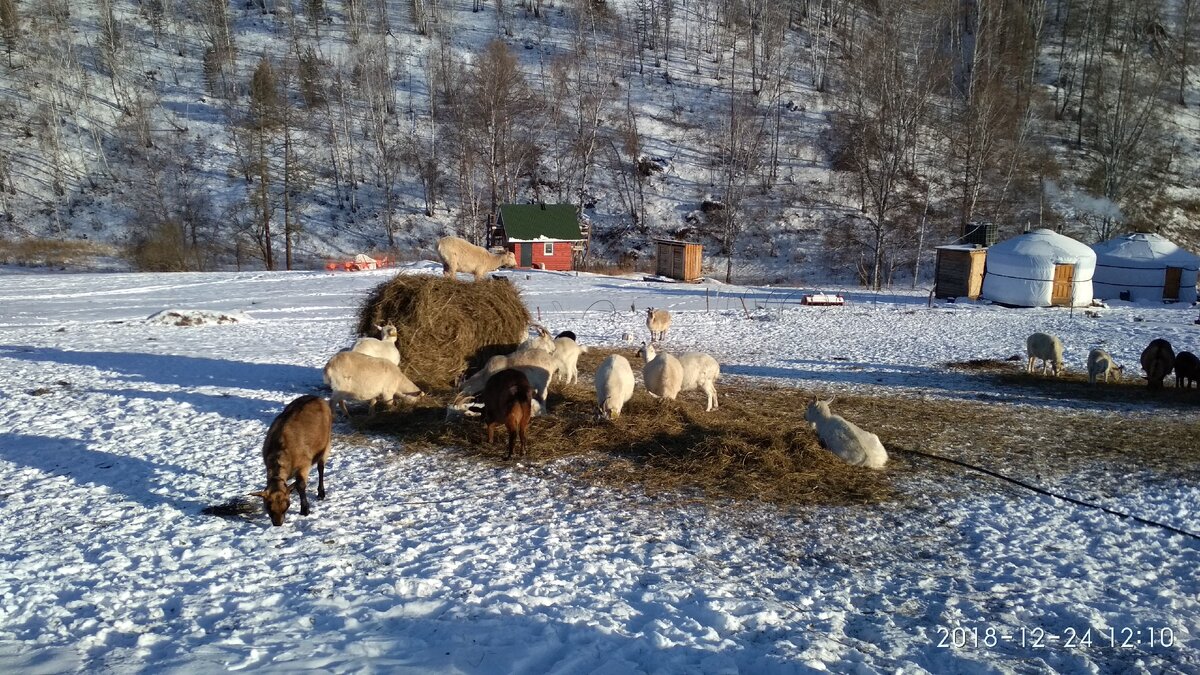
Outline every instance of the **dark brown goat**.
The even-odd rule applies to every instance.
[[[1170,343],[1166,340],[1159,338],[1151,341],[1141,354],[1140,361],[1148,382],[1148,387],[1152,389],[1162,389],[1164,378],[1172,372],[1175,362],[1175,353]]]
[[[1176,354],[1174,366],[1176,378],[1176,388],[1182,387],[1190,389],[1192,385],[1200,382],[1200,359],[1194,353],[1183,351]]]
[[[522,457],[526,454],[527,429],[532,415],[532,401],[534,397],[534,391],[526,375],[521,371],[514,369],[504,369],[491,376],[486,383],[480,397],[484,404],[482,418],[487,430],[489,444],[493,443],[495,429],[502,424],[508,431],[508,452],[506,459],[513,458],[515,444],[519,436]]]
[[[291,488],[287,480],[295,479],[294,486],[300,498],[302,516],[310,515],[306,488],[310,469],[315,462],[318,470],[318,499],[325,499],[324,469],[331,442],[332,410],[325,399],[311,395],[304,395],[290,402],[269,426],[262,453],[267,475],[267,489],[252,495],[261,497],[274,526],[280,526],[289,507]]]

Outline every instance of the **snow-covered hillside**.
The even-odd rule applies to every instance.
[[[1186,3],[1037,3],[1005,13],[1007,5],[747,2],[610,0],[606,2],[438,0],[171,3],[103,0],[4,3],[0,24],[7,57],[0,62],[0,111],[13,122],[0,131],[0,237],[92,241],[118,245],[140,269],[244,269],[263,266],[268,247],[277,268],[313,269],[328,256],[387,250],[406,259],[429,257],[436,237],[451,231],[478,238],[493,202],[575,202],[593,225],[595,257],[611,263],[636,252],[645,265],[654,236],[676,236],[705,242],[710,275],[724,272],[726,248],[733,250],[733,276],[747,284],[873,277],[870,259],[880,249],[883,285],[908,281],[919,258],[928,274],[931,246],[956,239],[963,219],[993,221],[1005,236],[1030,225],[1053,225],[1090,242],[1129,227],[1161,228],[1192,248],[1200,244],[1198,68],[1187,49],[1197,28]],[[898,74],[897,88],[925,92],[903,138],[877,140],[863,129],[892,107],[873,97],[890,89],[881,72]],[[490,44],[498,39],[519,70],[518,84],[487,92]],[[285,236],[295,249],[285,262]],[[887,53],[892,65],[870,61]]]
[[[538,420],[531,427],[531,457],[514,465],[469,459],[454,447],[419,453],[339,423],[327,478],[328,498],[275,529],[260,511],[227,519],[200,511],[262,487],[261,442],[268,424],[286,402],[321,385],[319,366],[349,339],[362,294],[393,272],[235,273],[148,275],[4,274],[0,292],[0,572],[0,672],[214,673],[235,670],[429,673],[1194,672],[1200,669],[1200,545],[1197,540],[897,452],[885,470],[904,498],[871,506],[787,508],[640,494],[583,483],[562,466],[538,461]],[[1069,367],[1079,369],[1089,346],[1101,344],[1132,369],[1150,337],[1168,337],[1179,349],[1200,347],[1194,308],[1118,305],[1093,318],[1060,309],[1007,310],[968,303],[927,305],[923,295],[849,293],[846,307],[802,307],[795,289],[648,283],[635,278],[509,272],[533,313],[552,329],[574,329],[583,344],[621,346],[626,332],[642,337],[645,306],[668,307],[676,317],[665,345],[671,350],[704,349],[721,360],[725,382],[759,383],[925,401],[974,401],[1012,414],[1014,425],[1042,410],[1089,420],[1118,414],[1134,425],[1193,419],[1194,408],[1172,409],[1138,401],[1072,402],[945,368],[945,362],[1017,355],[1030,331],[1047,330],[1063,337]],[[1034,430],[1057,474],[1026,479],[1109,508],[1197,532],[1199,460],[1135,470],[1059,457],[1055,428]],[[1005,464],[996,449],[937,435],[919,446],[992,468]],[[238,321],[175,325],[156,315],[165,309],[193,318],[223,315]],[[437,273],[432,263],[415,263],[405,273]]]

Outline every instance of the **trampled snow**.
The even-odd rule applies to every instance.
[[[294,504],[283,527],[274,528],[259,510],[238,519],[204,515],[200,510],[262,488],[261,442],[268,424],[288,401],[321,385],[320,365],[352,340],[353,316],[366,291],[395,271],[350,273],[234,273],[147,275],[19,274],[0,277],[0,392],[0,672],[180,672],[272,671],[529,673],[1016,672],[1196,672],[1200,667],[1200,552],[1196,540],[963,472],[960,485],[937,485],[902,461],[888,467],[909,499],[879,506],[798,508],[683,502],[587,485],[536,459],[537,422],[531,431],[533,460],[509,467],[475,462],[452,449],[413,453],[385,437],[343,436],[334,445],[327,477],[328,497],[303,519]],[[645,338],[644,308],[665,306],[674,313],[667,348],[711,352],[730,376],[816,390],[975,400],[994,395],[981,380],[944,368],[947,361],[1022,355],[1025,335],[1040,329],[1063,337],[1068,365],[1080,370],[1089,348],[1101,344],[1133,373],[1142,347],[1155,336],[1196,352],[1200,337],[1193,307],[1115,304],[1094,317],[1062,309],[1010,310],[976,303],[928,303],[924,293],[868,294],[849,289],[800,289],[652,283],[638,279],[549,272],[509,272],[533,313],[553,331],[572,329],[583,344],[616,346]],[[1110,476],[1114,489],[1104,506],[1196,532],[1200,498],[1194,466],[1189,473]],[[1022,391],[1003,398],[1013,408],[1082,406]],[[848,300],[843,307],[801,307],[803,292],[839,290]],[[1091,405],[1142,418],[1160,413],[1133,402]],[[192,319],[183,324],[147,320],[166,309]],[[988,448],[962,450],[985,467]],[[433,273],[436,266],[420,262],[402,273]]]

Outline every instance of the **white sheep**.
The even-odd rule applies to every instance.
[[[522,342],[514,353],[526,351],[533,349],[539,349],[547,352],[553,354],[557,347],[556,339],[551,338],[550,334],[543,326],[535,326],[536,335],[528,338]]]
[[[1099,377],[1103,376],[1104,382],[1107,383],[1111,373],[1118,382],[1123,374],[1124,367],[1116,365],[1112,357],[1104,350],[1098,348],[1090,351],[1087,360],[1088,382],[1094,385]]]
[[[352,347],[351,351],[386,360],[393,364],[398,366],[400,362],[400,355],[396,344],[398,337],[398,331],[393,324],[389,323],[383,326],[374,326],[380,332],[381,338],[365,337],[359,338]]]
[[[559,365],[551,354],[541,349],[530,349],[506,355],[493,356],[482,369],[463,382],[460,388],[461,393],[473,396],[482,392],[488,379],[496,373],[509,368],[520,370],[525,374],[540,399],[544,402],[548,395],[549,384]]]
[[[600,415],[608,419],[618,419],[625,403],[631,399],[634,391],[634,378],[630,362],[624,357],[616,353],[606,358],[598,368],[594,379],[598,411]]]
[[[343,351],[333,356],[324,367],[324,382],[332,388],[331,405],[339,408],[349,417],[346,401],[369,401],[369,415],[374,415],[376,402],[390,404],[394,399],[422,396],[421,392],[397,366],[386,360],[351,351]]]
[[[482,280],[483,276],[501,267],[516,267],[517,263],[515,256],[511,251],[494,254],[483,248],[458,237],[448,236],[440,239],[437,243],[438,254],[443,264],[443,274],[453,279],[459,271],[474,275],[476,281]]]
[[[680,378],[677,393],[695,390],[703,390],[707,396],[706,411],[718,409],[718,399],[714,382],[719,378],[720,368],[716,360],[710,355],[699,352],[687,352],[671,358],[679,365]],[[647,367],[657,356],[668,356],[664,353],[657,353],[652,346],[643,343],[639,352],[647,361]],[[668,377],[661,386],[665,387],[672,382]],[[644,379],[649,382],[645,374],[647,368],[643,367]],[[651,389],[648,383],[646,388]],[[675,398],[674,395],[666,398]]]
[[[1027,372],[1031,374],[1034,370],[1034,362],[1038,359],[1042,359],[1042,375],[1046,373],[1048,366],[1056,377],[1066,370],[1063,363],[1063,344],[1056,336],[1044,333],[1034,333],[1027,338]]]
[[[554,339],[555,346],[554,357],[558,364],[558,374],[564,383],[578,382],[578,360],[581,354],[587,352],[589,348],[577,344],[575,340],[569,337],[559,337]]]
[[[832,413],[830,409],[833,399],[826,401],[813,401],[806,410],[805,419],[811,423],[823,445],[848,464],[876,469],[882,468],[888,460],[888,455],[878,436],[862,429],[840,416]]]
[[[642,370],[643,374],[643,380],[648,392],[653,396],[671,400],[676,398],[681,388],[683,381],[683,372],[681,364],[677,358],[667,353],[656,353],[653,347],[643,342],[638,354],[645,360]]]
[[[650,332],[651,341],[661,340],[665,339],[665,334],[669,328],[671,321],[670,313],[664,309],[647,308],[646,324]]]

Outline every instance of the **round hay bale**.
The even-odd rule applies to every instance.
[[[440,390],[450,388],[459,376],[470,368],[478,368],[492,356],[511,352],[525,339],[531,318],[516,288],[506,279],[488,279],[472,282],[462,282],[439,275],[398,275],[372,289],[360,309],[357,330],[360,335],[377,335],[374,326],[390,322],[397,327],[401,368],[413,382],[424,389]]]

